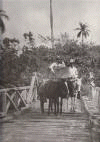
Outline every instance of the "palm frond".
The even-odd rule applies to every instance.
[[[83,27],[83,23],[81,22],[79,24],[81,29]]]
[[[0,14],[2,12],[6,13],[5,12],[4,10],[0,10]]]
[[[85,24],[83,24],[83,28],[84,26],[85,30],[88,26]]]
[[[82,30],[79,28],[75,28],[77,29],[73,29],[76,30]]]
[[[86,39],[87,37],[88,35],[89,37],[89,34],[86,30],[85,32],[84,30],[83,35]]]
[[[85,30],[88,32],[90,32],[90,30],[88,29]]]
[[[79,38],[80,37],[82,32],[81,31],[77,34],[77,38]]]
[[[89,27],[87,25],[82,23],[81,21],[79,24],[80,25],[80,29],[83,31]]]
[[[1,31],[3,34],[5,30],[5,26],[3,21],[0,17],[0,25]]]
[[[86,39],[87,35],[85,31],[83,31],[82,34]]]
[[[89,36],[89,32],[87,30],[86,32],[87,36]]]
[[[2,13],[0,13],[0,17],[5,17],[8,21],[9,19],[9,18],[6,14]]]

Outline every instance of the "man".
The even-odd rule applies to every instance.
[[[74,65],[75,60],[74,59],[70,59],[69,72],[70,73],[69,77],[76,80],[78,77],[78,71],[76,67]]]
[[[73,83],[76,84],[77,92],[77,98],[80,99],[80,95],[81,85],[81,78],[77,77],[80,75],[78,75],[78,71],[74,64],[75,62],[75,60],[74,59],[70,59],[70,64],[69,69],[70,77],[69,75],[70,81],[71,81],[75,82]]]
[[[55,74],[54,67],[58,66],[57,65],[57,63],[53,62],[49,67],[49,68],[51,71],[51,72]]]
[[[64,62],[63,60],[62,63],[57,62],[53,62],[49,67],[49,68],[51,71],[51,72],[55,74],[54,68],[57,69],[55,68],[60,68],[58,69],[66,67],[65,63]]]

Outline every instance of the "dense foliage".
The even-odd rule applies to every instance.
[[[99,84],[100,80],[100,56],[99,58],[100,52],[100,47],[98,46],[83,45],[83,46],[77,44],[77,41],[67,39],[65,43],[62,45],[60,42],[56,43],[55,48],[53,49],[51,49],[41,45],[42,46],[36,47],[35,44],[35,40],[33,37],[33,33],[32,35],[29,31],[29,34],[24,34],[25,41],[25,45],[22,48],[22,52],[19,54],[20,41],[17,39],[16,38],[12,39],[8,38],[4,38],[3,43],[2,47],[1,45],[2,51],[1,56],[0,61],[1,59],[1,72],[0,79],[1,87],[5,87],[18,86],[30,85],[30,83],[33,72],[39,72],[46,75],[48,71],[48,68],[49,64],[58,60],[60,61],[64,60],[67,65],[70,59],[71,58],[75,58],[76,62],[76,66],[77,66],[80,73],[80,75],[84,74],[88,76],[88,73],[91,71],[95,73],[95,75],[96,85],[100,86]],[[26,43],[26,39],[27,37],[27,41]],[[59,60],[58,58],[59,56]]]

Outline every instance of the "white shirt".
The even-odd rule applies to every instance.
[[[54,62],[55,63],[52,63],[49,67],[52,72],[55,73],[54,68],[57,68],[58,66],[59,69],[65,67],[66,67],[64,62],[61,63],[63,64],[58,64]]]
[[[57,67],[57,63],[53,62],[55,63],[52,63],[49,67],[52,72],[55,73],[54,68],[56,65]]]
[[[70,77],[74,78],[78,78],[78,73],[77,68],[73,66],[74,67],[69,67],[69,69]]]

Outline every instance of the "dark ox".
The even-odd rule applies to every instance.
[[[47,98],[49,99],[48,114],[50,113],[50,107],[52,111],[52,105],[54,102],[54,112],[55,114],[59,112],[59,97],[61,97],[60,106],[60,113],[62,113],[62,99],[64,98],[68,98],[68,88],[67,88],[65,83],[65,79],[59,79],[57,80],[50,80],[45,83],[45,84],[40,86],[38,92],[39,97],[40,95],[40,101],[41,111],[43,114],[44,110],[44,104]]]

